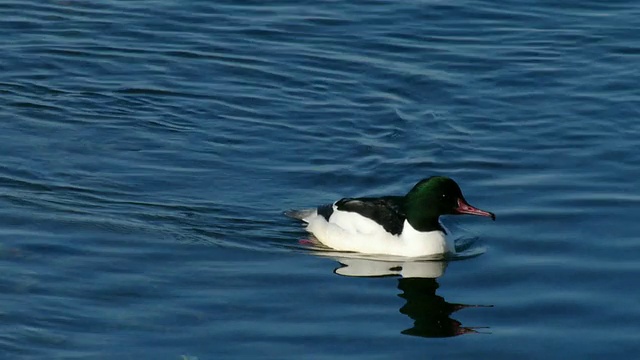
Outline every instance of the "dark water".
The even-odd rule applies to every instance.
[[[149,1],[30,0],[0,2],[0,359],[231,359],[236,358],[311,359],[398,358],[497,359],[636,358],[640,350],[640,222],[640,91],[640,6],[634,1],[531,2],[445,1],[363,2]],[[344,196],[403,194],[420,178],[438,173],[457,179],[471,204],[496,212],[497,222],[467,216],[444,219],[475,257],[451,262],[394,263],[315,254],[297,244],[305,235],[299,225],[280,215],[284,209],[322,204]]]

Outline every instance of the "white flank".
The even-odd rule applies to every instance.
[[[381,254],[410,257],[418,257],[455,252],[454,247],[448,243],[445,234],[440,231],[418,232],[405,219],[403,231],[400,235],[394,235],[388,232],[379,224],[372,220],[354,212],[339,211],[334,203],[333,207],[334,211],[328,221],[316,211],[303,219],[307,224],[307,231],[311,233],[324,245],[340,251],[351,251],[370,254]]]

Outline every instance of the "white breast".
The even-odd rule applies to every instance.
[[[455,253],[455,247],[447,240],[446,236],[443,232],[438,230],[426,232],[421,232],[414,229],[406,219],[403,226],[403,231],[400,236],[408,248],[408,252],[422,254],[419,256],[429,255],[451,253]]]

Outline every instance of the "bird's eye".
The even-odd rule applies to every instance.
[[[447,194],[442,194],[442,198],[447,198]]]

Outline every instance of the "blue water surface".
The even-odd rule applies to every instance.
[[[180,1],[0,0],[0,358],[5,359],[437,359],[631,359],[640,356],[640,191],[640,7],[636,1],[395,1]],[[419,179],[436,174],[454,177],[471,204],[497,213],[497,222],[469,216],[444,219],[468,256],[451,262],[386,260],[313,251],[297,243],[307,235],[299,224],[282,216],[282,210],[315,206],[347,196],[403,194]]]

